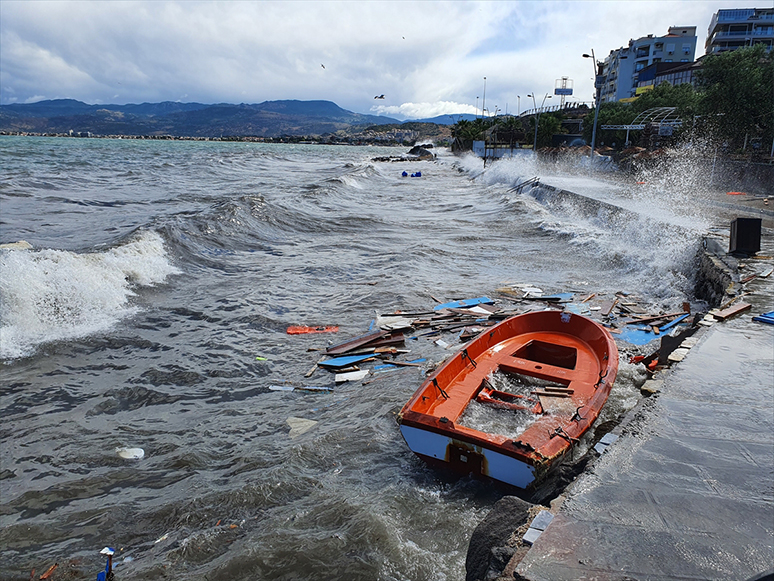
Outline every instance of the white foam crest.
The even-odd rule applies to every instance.
[[[346,186],[359,190],[363,190],[363,187],[356,178],[348,174],[344,174],[337,178],[340,182]]]
[[[27,356],[39,345],[47,342],[73,339],[105,331],[118,321],[134,312],[135,308],[129,302],[135,286],[150,286],[164,282],[167,276],[180,272],[169,260],[160,235],[154,232],[145,232],[128,242],[103,252],[80,254],[68,251],[46,249],[40,250],[0,250],[0,359],[6,360]]]

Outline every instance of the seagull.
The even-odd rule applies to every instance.
[[[324,70],[325,68],[324,64],[321,64],[321,66]]]
[[[381,100],[385,99],[385,97],[383,93],[382,95],[376,96],[375,95],[374,99],[383,99]]]

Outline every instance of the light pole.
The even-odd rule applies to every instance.
[[[527,97],[533,97],[533,104],[535,111],[536,118],[535,123],[535,134],[533,142],[533,151],[536,151],[539,120],[540,112],[536,105],[534,93],[528,94]],[[550,94],[546,93],[542,101],[540,110],[542,108],[547,98],[551,98]]]
[[[484,82],[483,89],[483,98],[482,109],[482,113],[485,108],[485,104],[486,84],[486,77],[483,77]]]
[[[595,145],[597,125],[598,116],[601,103],[601,85],[600,78],[602,75],[602,64],[596,61],[593,49],[591,55],[585,54],[581,55],[585,58],[592,58],[595,77],[596,98],[595,111],[592,134],[590,158],[590,170],[593,165],[593,157]]]
[[[478,118],[478,104],[479,96],[477,96],[476,99],[476,118]]]
[[[517,95],[517,116],[520,116],[520,95]]]

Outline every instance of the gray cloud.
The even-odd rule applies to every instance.
[[[540,95],[553,92],[554,80],[566,75],[574,80],[577,99],[589,101],[593,93],[591,63],[579,56],[593,47],[599,57],[639,36],[664,34],[670,25],[697,25],[701,47],[709,20],[716,9],[750,4],[732,1],[412,2],[63,2],[3,0],[0,5],[0,103],[22,102],[47,98],[73,98],[92,103],[180,100],[206,102],[256,102],[279,99],[328,99],[352,111],[405,115],[427,116],[455,108],[468,112],[483,101],[483,76],[487,76],[487,108],[514,111],[520,102],[522,109],[528,108],[526,94],[533,91]],[[377,94],[385,94],[385,101],[373,102]]]

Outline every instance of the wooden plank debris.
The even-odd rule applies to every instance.
[[[718,320],[724,321],[733,317],[747,310],[751,309],[752,305],[749,303],[742,302],[721,311],[712,315]]]
[[[615,306],[618,302],[617,298],[611,301],[606,301],[602,304],[601,313],[602,315],[606,316],[610,314]]]
[[[634,318],[626,323],[628,324],[636,324],[651,323],[663,319],[671,319],[685,314],[684,310],[683,311],[677,312],[667,314],[647,316],[646,317]]]
[[[536,390],[531,391],[532,394],[540,396],[549,397],[570,398],[572,390],[556,391],[546,391],[545,389],[541,390],[536,389]]]
[[[388,335],[387,331],[380,330],[371,333],[350,339],[349,340],[334,346],[328,347],[326,353],[330,355],[339,355],[355,349]]]

